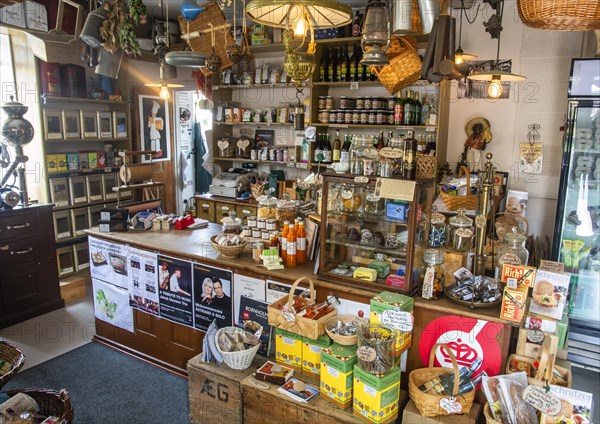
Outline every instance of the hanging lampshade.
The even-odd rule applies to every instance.
[[[175,67],[167,64],[161,60],[160,65],[160,80],[143,84],[148,87],[160,87],[160,97],[165,100],[170,97],[169,90],[171,88],[181,88],[185,86],[182,84],[170,82],[167,80],[170,78],[176,78],[177,75]]]
[[[350,6],[334,0],[252,0],[246,6],[246,14],[252,21],[274,27],[283,28],[289,27],[301,32],[301,26],[307,22],[299,23],[309,15],[313,25],[316,29],[341,27],[349,24],[352,20],[352,10]]]
[[[468,54],[464,52],[461,46],[462,34],[462,29],[463,15],[465,7],[464,0],[461,0],[460,15],[459,34],[458,47],[455,52],[454,61],[456,65],[462,65],[466,61],[477,59],[477,56],[475,55]]]
[[[387,58],[387,51],[390,40],[390,28],[391,24],[388,3],[384,0],[369,0],[365,12],[365,19],[362,30],[361,45],[364,52],[363,57],[360,63],[367,66],[382,66],[389,65],[389,61]]]

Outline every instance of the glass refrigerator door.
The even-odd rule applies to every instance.
[[[592,319],[599,321],[600,311],[600,253],[598,247],[600,243],[600,101],[582,101],[570,103],[570,117],[565,150],[561,191],[562,201],[562,216],[557,218],[561,223],[559,260],[565,264],[565,270],[572,273],[570,300],[570,314],[573,318]]]

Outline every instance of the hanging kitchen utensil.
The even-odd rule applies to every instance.
[[[82,52],[81,57],[82,61],[86,62],[87,66],[91,68],[95,67],[98,63],[98,49],[92,47],[88,45],[83,45],[82,48]]]
[[[114,54],[109,52],[106,49],[102,48],[99,50],[98,61],[98,65],[96,66],[95,73],[101,75],[107,76],[111,78],[117,78],[120,69],[123,53],[122,49],[118,51]]]
[[[210,23],[207,24],[210,26],[211,41],[212,47],[212,53],[208,55],[205,61],[205,65],[208,70],[212,72],[215,72],[219,70],[221,66],[221,57],[217,54],[215,46],[215,37],[213,25]]]
[[[186,42],[186,49],[183,51],[172,51],[167,53],[164,59],[167,64],[173,66],[188,67],[197,68],[205,65],[205,55],[201,53],[192,51],[188,42]],[[191,6],[185,2],[181,7],[181,15],[185,18],[188,35],[190,31],[190,17],[194,16],[194,18],[205,9],[198,6],[197,5],[198,13],[192,13],[189,9]],[[195,3],[191,0],[185,0],[187,1]]]
[[[98,49],[103,41],[100,35],[100,28],[108,15],[108,12],[102,5],[89,13],[84,24],[81,32],[79,38],[82,42],[91,47]]]

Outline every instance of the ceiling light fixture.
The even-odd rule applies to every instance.
[[[365,13],[365,21],[362,29],[361,46],[364,53],[360,64],[368,66],[384,66],[389,65],[389,61],[387,57],[387,51],[390,41],[390,30],[391,24],[390,20],[389,5],[386,0],[369,0],[366,6]]]
[[[352,10],[350,6],[339,2],[335,0],[251,0],[246,7],[246,15],[255,22],[278,28],[286,28],[290,27],[296,29],[299,24],[298,21],[309,17],[308,23],[318,29],[341,27],[348,24],[352,21]]]
[[[160,80],[144,84],[145,86],[150,87],[161,87],[160,94],[159,94],[162,99],[166,100],[170,98],[169,89],[172,88],[183,88],[184,86],[183,84],[168,82],[168,74],[170,66],[163,61],[160,61]],[[175,67],[171,69],[176,69]]]
[[[458,47],[455,52],[454,60],[456,65],[462,65],[466,59],[467,61],[477,59],[477,56],[475,55],[468,54],[464,52],[461,46],[462,35],[462,31],[463,15],[465,7],[464,0],[461,0],[460,16],[459,29],[459,34]]]
[[[500,44],[502,27],[501,28],[504,6],[504,0],[501,0],[499,7],[499,15],[497,19],[499,20],[499,26],[497,40],[498,38],[497,47],[497,56],[493,68],[489,71],[471,75],[466,78],[476,81],[488,81],[491,83],[488,87],[488,94],[490,97],[495,99],[500,97],[503,91],[501,83],[504,82],[514,82],[526,80],[526,77],[501,70],[499,67]],[[491,21],[493,17],[489,19]]]

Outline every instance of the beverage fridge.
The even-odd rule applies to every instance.
[[[600,186],[600,58],[572,60],[568,99],[568,113],[563,146],[563,155],[559,193],[552,252],[553,258],[565,264],[565,270],[572,273],[569,294],[568,315],[569,313],[568,358],[574,365],[600,370]]]

